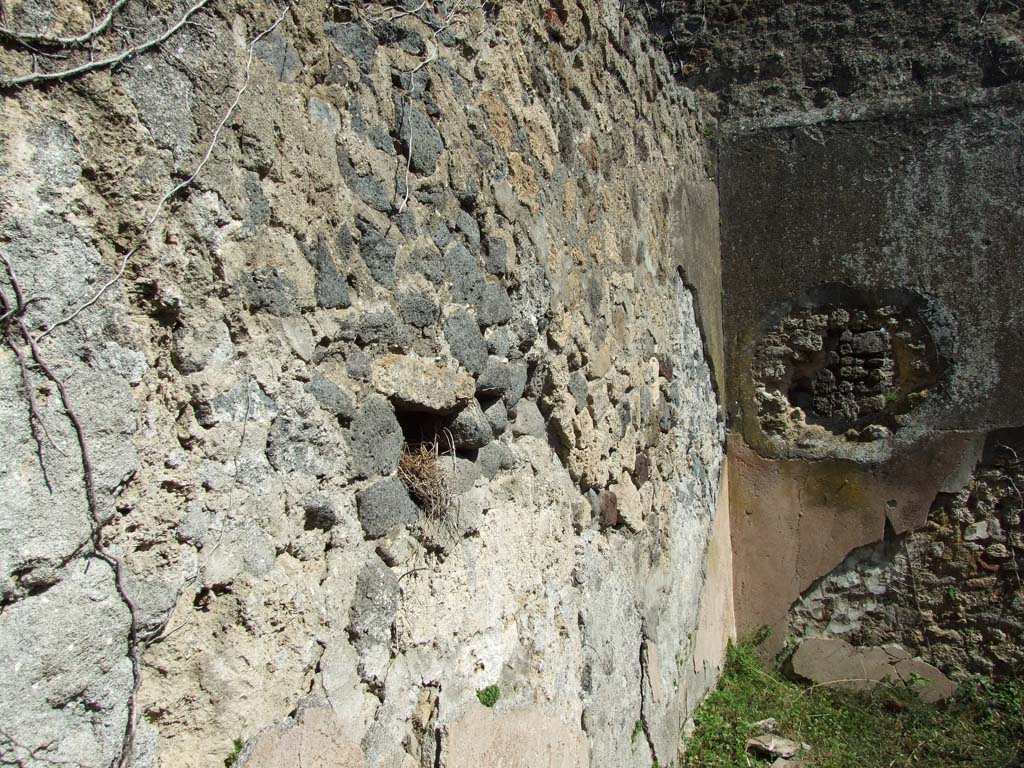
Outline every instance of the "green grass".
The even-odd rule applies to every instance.
[[[640,720],[636,720],[631,737],[631,744],[635,750],[635,748],[640,738],[643,734],[642,726],[642,722]]]
[[[233,751],[224,761],[225,768],[232,768],[236,763],[240,755],[244,745],[243,739],[239,738],[233,739]]]
[[[824,686],[812,687],[801,686],[765,669],[749,645],[729,646],[727,660],[719,686],[695,713],[696,731],[689,740],[681,766],[692,768],[742,768],[767,766],[772,763],[745,753],[745,740],[755,734],[751,724],[769,717],[777,719],[779,735],[811,745],[812,751],[802,757],[817,768],[1011,768],[1024,767],[1024,680],[995,684],[962,685],[956,697],[942,707],[929,706],[901,686],[878,685],[871,692],[856,692]]]
[[[489,708],[494,707],[500,697],[500,688],[496,685],[491,685],[477,691],[477,697],[482,705]]]

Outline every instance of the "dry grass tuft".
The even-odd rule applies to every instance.
[[[414,499],[424,512],[428,519],[441,522],[448,521],[452,502],[450,480],[442,465],[437,441],[404,445],[399,462],[399,476],[409,490]]]

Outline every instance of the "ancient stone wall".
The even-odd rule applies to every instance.
[[[775,631],[767,647],[776,651],[807,620],[818,633],[844,632],[842,620],[807,619],[809,590],[826,583],[837,606],[848,598],[855,614],[876,598],[847,583],[851,566],[839,564],[883,546],[883,536],[912,543],[943,522],[947,500],[974,493],[967,487],[980,445],[995,431],[1024,424],[1018,376],[1024,354],[1019,298],[1022,289],[1021,146],[1024,12],[1018,4],[945,2],[679,1],[644,4],[682,81],[696,88],[719,122],[708,131],[717,141],[716,168],[721,200],[729,464],[737,623],[741,632],[766,623]],[[945,655],[951,672],[1006,670],[1009,656],[951,666],[963,649]],[[887,619],[858,640],[893,640],[922,645]],[[921,626],[967,626],[941,611]],[[956,574],[957,589],[969,593],[974,576]],[[1021,598],[1010,586],[1000,598],[1009,606]],[[937,579],[953,578],[934,561]],[[796,600],[802,607],[791,621],[786,616]],[[943,546],[957,548],[955,531]]]
[[[941,361],[928,328],[910,308],[897,305],[878,306],[879,296],[869,299],[864,291],[862,304],[850,291],[833,290],[832,303],[795,309],[764,333],[755,348],[752,370],[758,426],[778,453],[785,453],[789,446],[831,442],[834,451],[843,451],[842,441],[873,441],[886,439],[913,421],[910,412],[928,398],[941,373]]]
[[[0,405],[0,658],[7,677],[0,701],[0,761],[21,765],[220,766],[240,746],[239,765],[279,765],[289,759],[376,766],[474,765],[500,754],[509,764],[670,765],[677,757],[681,725],[713,680],[732,613],[718,594],[701,603],[708,539],[720,500],[722,444],[717,205],[692,94],[674,83],[665,60],[616,2],[383,5],[302,0],[286,5],[212,0],[117,3],[111,19],[87,3],[26,0],[7,7],[0,66],[4,74],[0,143],[0,253],[4,255]],[[729,588],[728,527],[721,522],[710,568],[720,589]],[[500,689],[493,714],[481,711],[477,691]]]
[[[644,0],[654,24],[684,83],[715,95],[723,121],[731,126],[818,121],[823,117],[864,115],[864,107],[876,101],[911,100],[925,94],[938,101],[946,96],[1022,82],[1024,78],[1024,41],[1021,37],[1022,10],[1017,3],[998,0],[977,3],[958,0],[827,0],[823,2],[802,0]]]
[[[924,524],[936,498],[966,466],[974,466],[974,445],[992,430],[1019,426],[1024,413],[1015,373],[1023,360],[1017,296],[1024,284],[1019,258],[1024,230],[1017,201],[1022,191],[1019,136],[1020,94],[1016,85],[991,90],[985,104],[919,112],[894,105],[888,117],[831,121],[737,134],[724,143],[719,158],[722,204],[728,399],[735,461],[730,462],[738,622],[743,628],[765,623],[776,629],[773,649],[785,642],[787,604],[840,564],[853,549],[881,541],[886,524],[899,536]],[[762,551],[794,550],[771,579],[764,579]]]
[[[804,593],[789,613],[791,637],[825,636],[838,637],[857,645],[880,645],[894,640],[953,675],[977,674],[999,678],[1016,676],[1024,660],[1021,639],[1024,634],[1024,596],[1020,573],[1024,536],[1021,531],[1022,477],[1019,429],[991,434],[965,488],[938,495],[925,525],[899,538],[890,531],[880,544],[853,551],[842,564]]]

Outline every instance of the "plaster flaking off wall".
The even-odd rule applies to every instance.
[[[1000,430],[1018,428],[1024,415],[1016,373],[1020,368],[1022,330],[1018,297],[1024,278],[1019,257],[1022,241],[1019,85],[1004,84],[981,93],[971,91],[942,100],[863,96],[862,111],[855,115],[803,115],[782,126],[773,118],[755,129],[747,124],[724,140],[720,160],[730,461],[738,629],[742,632],[763,623],[775,630],[769,649],[781,649],[788,631],[804,624],[810,591],[833,571],[840,584],[849,568],[840,565],[854,550],[881,542],[886,531],[904,542],[919,539],[918,529],[942,528],[940,493],[970,493],[978,445]],[[959,625],[933,621],[924,607],[915,624],[971,635],[971,620]],[[925,643],[894,630],[866,632],[860,641]],[[1005,669],[1008,662],[987,659],[988,669]],[[787,615],[799,599],[802,618]],[[1009,550],[1008,569],[1018,556]]]

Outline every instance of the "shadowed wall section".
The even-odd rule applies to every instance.
[[[955,102],[865,106],[863,119],[797,120],[726,135],[719,156],[729,419],[732,429],[728,443],[737,621],[740,632],[764,623],[776,629],[772,648],[782,646],[788,609],[805,589],[838,565],[853,548],[880,540],[887,520],[897,535],[922,526],[939,491],[975,464],[977,440],[990,430],[1024,424],[1024,399],[1018,383],[1024,356],[1024,318],[1019,299],[1024,286],[1024,150],[1020,138],[1021,92],[1014,84]],[[834,380],[863,404],[876,397],[882,413],[892,410],[884,428],[853,419],[847,432],[815,422],[810,385],[779,401],[764,384],[832,350]],[[886,392],[876,372],[899,368],[886,355],[901,355],[899,344],[939,361],[906,406],[898,404],[899,392]],[[899,315],[900,295],[909,296],[923,330],[919,339],[895,320],[873,321],[871,312]],[[850,330],[814,332],[815,312],[821,307],[850,317]],[[796,341],[793,350],[778,351],[779,338]],[[866,296],[882,309],[859,312]],[[913,360],[904,366],[921,372],[926,363]]]

